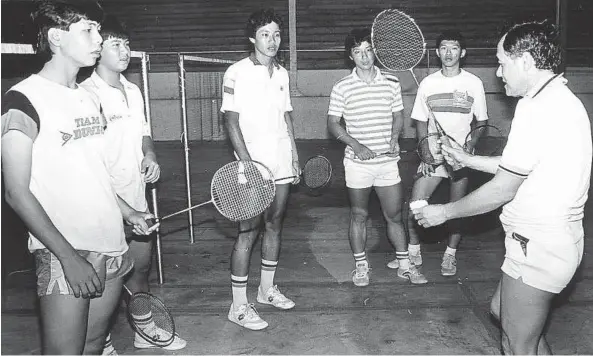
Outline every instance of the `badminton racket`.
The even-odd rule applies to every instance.
[[[497,156],[502,155],[502,151],[506,144],[506,138],[498,127],[488,124],[482,125],[478,125],[471,130],[466,137],[465,142],[463,147],[465,151],[473,155],[486,156]]]
[[[243,160],[228,163],[215,172],[211,184],[211,200],[204,202],[156,219],[156,223],[205,205],[212,203],[221,214],[231,221],[240,221],[250,219],[264,212],[271,204],[275,195],[275,182],[298,177],[291,176],[275,179],[269,169],[264,165],[256,161]],[[326,186],[330,182],[332,173],[332,166],[328,159],[322,156],[314,156],[307,160],[302,170],[303,182],[306,186],[312,189],[319,189]],[[151,226],[152,230],[156,224]]]
[[[124,287],[130,298],[127,304],[127,315],[129,322],[134,330],[145,340],[154,346],[165,347],[169,345],[174,341],[175,333],[175,324],[171,313],[161,300],[152,294],[143,292],[133,293],[124,285]]]
[[[371,42],[377,59],[385,68],[395,71],[409,71],[418,86],[419,83],[413,71],[413,69],[422,59],[426,51],[426,44],[422,32],[414,20],[405,13],[395,9],[388,9],[379,13],[374,19],[371,30]]]

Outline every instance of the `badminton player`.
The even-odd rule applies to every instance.
[[[294,136],[288,74],[275,58],[281,42],[282,20],[271,8],[255,12],[249,17],[247,27],[247,36],[253,47],[253,52],[247,57],[229,67],[224,76],[224,90],[221,110],[224,114],[226,126],[237,160],[256,160],[268,167],[276,178],[296,176],[300,175],[300,166]],[[263,215],[263,232],[261,270],[261,277],[257,295],[257,301],[284,310],[293,308],[296,304],[284,295],[273,282],[280,254],[282,224],[289,195],[290,185],[298,183],[298,177],[276,181],[276,195],[271,205]],[[248,329],[259,330],[266,328],[269,324],[259,316],[253,304],[248,302],[246,291],[251,252],[262,226],[262,216],[239,223],[239,233],[231,254],[231,278],[232,300],[228,315],[229,320]]]
[[[93,66],[100,54],[102,38],[99,33],[102,11],[97,4],[77,1],[76,5],[58,2],[41,2],[32,17],[38,31],[37,53],[44,56],[46,61],[42,69],[14,86],[3,96],[1,124],[2,140],[2,169],[4,176],[6,200],[23,221],[29,230],[29,249],[35,256],[42,338],[42,353],[47,354],[100,354],[103,348],[111,316],[117,307],[124,277],[133,265],[124,236],[122,217],[140,234],[148,234],[147,218],[154,218],[151,214],[136,211],[119,198],[112,187],[104,161],[104,121],[95,98],[87,91],[76,84],[76,76],[81,67]]]

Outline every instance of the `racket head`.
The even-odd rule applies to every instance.
[[[152,344],[159,347],[164,347],[169,345],[174,341],[175,333],[175,324],[172,316],[169,310],[161,300],[152,294],[141,292],[133,294],[128,302],[127,311],[128,319],[132,327],[143,339]]]
[[[412,69],[421,61],[426,51],[426,45],[424,37],[420,29],[412,18],[403,12],[395,9],[388,9],[379,13],[373,21],[371,32],[371,43],[375,53],[376,58],[386,69],[397,71],[403,71]]]
[[[426,164],[433,165],[439,165],[445,162],[444,156],[442,155],[440,146],[441,144],[441,135],[436,132],[425,135],[420,141],[419,140],[416,151],[421,161]]]
[[[228,163],[216,171],[211,182],[211,191],[212,201],[217,210],[228,219],[232,221],[238,221],[247,220],[257,216],[265,211],[271,204],[275,195],[275,185],[274,178],[270,170],[262,163],[255,161],[241,160]]]
[[[331,179],[332,173],[333,171],[331,163],[325,156],[318,155],[308,159],[303,167],[302,173],[303,179],[303,184],[311,189],[320,189],[328,185]]]
[[[465,151],[475,155],[486,156],[500,156],[506,144],[506,138],[500,129],[493,125],[487,124],[477,126],[468,133],[463,146]]]

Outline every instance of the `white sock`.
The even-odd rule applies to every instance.
[[[247,304],[248,302],[247,298],[246,291],[248,276],[244,276],[240,277],[239,276],[235,276],[231,274],[232,293],[233,299],[233,305],[236,310],[240,305]]]
[[[449,254],[450,255],[455,256],[456,252],[456,249],[450,248],[448,245],[446,250],[445,253],[445,254]]]
[[[399,263],[400,268],[405,270],[410,268],[409,254],[408,251],[401,252],[397,251],[396,252],[396,257]]]
[[[409,244],[408,246],[408,250],[410,254],[418,255],[420,252],[420,248],[421,248],[420,244]]]
[[[261,259],[261,273],[260,286],[260,290],[265,293],[270,288],[274,285],[274,278],[278,262],[279,261],[272,261]]]

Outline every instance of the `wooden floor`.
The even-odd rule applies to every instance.
[[[153,269],[151,291],[164,299],[174,314],[179,332],[188,342],[187,348],[172,354],[499,354],[500,331],[488,314],[489,300],[501,275],[500,268],[504,255],[503,235],[495,213],[466,220],[466,231],[458,252],[458,274],[454,277],[441,277],[440,259],[445,247],[446,232],[441,228],[427,230],[423,236],[425,262],[422,269],[429,281],[427,285],[413,286],[385,266],[395,255],[385,236],[385,226],[375,196],[371,200],[367,250],[372,267],[371,284],[363,288],[352,286],[353,259],[347,237],[349,210],[345,189],[341,145],[325,141],[304,141],[298,143],[301,158],[322,154],[330,158],[335,170],[331,186],[320,196],[312,196],[304,189],[296,187],[290,199],[284,227],[281,258],[275,280],[281,290],[297,303],[291,311],[279,311],[267,306],[256,305],[260,314],[271,326],[259,332],[245,330],[226,320],[231,298],[229,257],[236,233],[236,224],[226,221],[211,205],[194,211],[195,243],[190,245],[186,214],[165,221],[162,227],[165,284],[159,286]],[[548,329],[548,339],[554,352],[560,354],[593,354],[593,249],[590,237],[586,239],[584,260],[572,284],[557,298]],[[2,294],[1,354],[38,354],[40,347],[34,288],[34,273],[26,268],[24,272],[3,273]],[[179,143],[156,143],[163,172],[158,188],[161,216],[186,207],[186,195],[183,150]],[[217,168],[233,159],[227,143],[203,143],[190,146],[193,204],[210,200],[209,180]],[[132,333],[121,308],[113,332],[114,344],[120,354],[163,354],[161,350],[134,350]],[[254,302],[258,283],[260,254],[257,246],[253,255],[247,296]],[[407,190],[417,161],[413,154],[405,155],[399,166]],[[590,203],[586,207],[586,234],[593,232],[593,210]],[[442,186],[434,197],[435,202],[443,200],[448,190]],[[488,178],[483,175],[474,175],[472,181],[475,186]],[[3,236],[8,222],[3,220]]]

